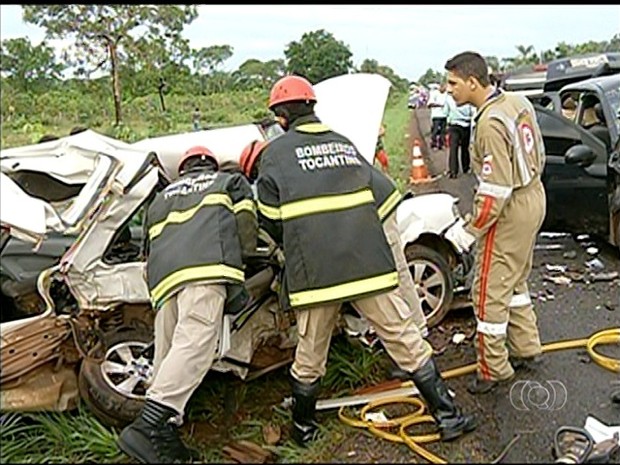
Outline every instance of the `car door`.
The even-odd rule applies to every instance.
[[[607,185],[607,170],[608,156],[604,143],[576,124],[553,111],[536,106],[536,111],[545,144],[546,162],[542,178],[547,196],[547,214],[543,228],[595,234],[606,237],[609,229],[609,211]],[[582,143],[591,149],[597,157],[589,167],[566,163],[565,156],[567,149]]]

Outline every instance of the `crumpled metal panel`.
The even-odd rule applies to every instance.
[[[65,321],[58,319],[53,315],[49,317],[41,319],[7,332],[3,332],[0,336],[0,384],[4,384],[17,378],[42,365],[59,357],[62,343],[71,336],[70,327]]]
[[[64,411],[76,408],[80,398],[76,373],[73,367],[64,366],[56,370],[53,363],[48,363],[30,372],[16,383],[6,383],[0,391],[0,403],[3,411]]]

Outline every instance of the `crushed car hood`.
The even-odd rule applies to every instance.
[[[20,171],[34,171],[46,173],[67,184],[84,184],[92,172],[97,152],[109,153],[121,149],[132,150],[130,145],[122,141],[103,135],[91,130],[87,130],[78,134],[61,138],[57,140],[2,150],[0,152],[0,166],[3,172],[8,173]]]
[[[318,83],[314,87],[317,98],[315,112],[322,122],[335,131],[342,134],[350,139],[368,162],[373,163],[378,136],[391,84],[388,79],[378,74],[364,73],[357,73],[337,76]]]
[[[207,147],[215,154],[220,164],[229,161],[238,162],[242,151],[246,145],[255,140],[266,140],[258,125],[250,124],[235,126],[210,129],[199,131],[168,135],[144,139],[133,144],[134,148],[155,152],[167,176],[171,179],[176,178],[178,161],[185,151],[193,146],[200,145]]]
[[[0,221],[3,228],[14,236],[33,241],[40,240],[47,232],[54,231],[66,234],[75,234],[79,233],[86,219],[92,219],[96,210],[111,189],[122,190],[129,186],[137,175],[144,171],[150,160],[149,152],[138,150],[121,141],[99,135],[93,131],[88,131],[46,143],[4,150],[0,151],[1,169],[2,167]],[[61,210],[49,203],[26,193],[10,176],[23,170],[46,173],[62,180],[83,185],[78,194]]]
[[[5,173],[0,173],[0,220],[4,231],[11,232],[12,235],[21,239],[35,242],[44,236],[47,231],[58,226],[58,220],[55,212],[48,203],[36,198],[32,197],[25,192],[10,178]]]

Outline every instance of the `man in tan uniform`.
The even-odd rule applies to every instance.
[[[473,214],[450,229],[447,235],[465,250],[477,241],[476,264],[472,295],[477,321],[477,377],[468,389],[472,393],[488,392],[501,382],[513,378],[514,369],[537,362],[541,347],[536,318],[526,283],[531,272],[534,244],[546,212],[546,198],[541,176],[545,161],[545,153],[541,134],[533,107],[525,97],[502,92],[490,84],[485,60],[475,52],[464,52],[447,61],[445,68],[448,72],[448,88],[458,106],[469,102],[479,110],[472,124],[471,150],[473,171],[480,182],[474,197]]]

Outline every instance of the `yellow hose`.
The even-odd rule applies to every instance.
[[[425,405],[423,401],[416,397],[400,397],[390,397],[368,403],[360,410],[360,419],[348,417],[344,414],[345,407],[341,407],[338,412],[339,419],[346,424],[353,427],[366,428],[375,435],[384,439],[398,443],[404,443],[413,451],[432,463],[439,464],[447,464],[446,460],[423,448],[420,444],[440,441],[439,433],[414,436],[407,435],[407,428],[414,425],[428,422],[435,423],[434,418],[428,414],[424,415]],[[620,344],[620,328],[610,328],[596,333],[586,339],[578,339],[552,342],[542,346],[543,353],[569,349],[586,348],[588,353],[596,364],[610,371],[620,373],[620,361],[607,356],[602,355],[594,350],[596,346],[608,344]],[[379,423],[370,421],[366,418],[369,411],[379,406],[400,403],[406,403],[419,407],[415,412]],[[448,370],[442,373],[444,380],[476,372],[476,363]],[[398,434],[388,432],[383,429],[399,427]],[[413,386],[413,381],[403,383],[401,387]]]

